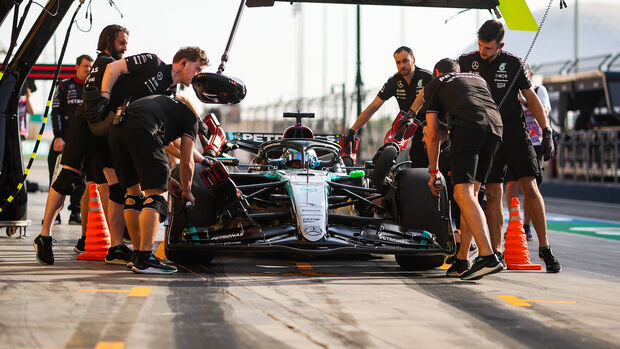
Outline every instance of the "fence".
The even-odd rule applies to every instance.
[[[620,176],[619,169],[620,156],[618,144],[620,129],[607,129],[603,130],[573,131],[564,132],[558,141],[557,162],[557,174],[559,179],[590,182],[611,183],[617,184]]]

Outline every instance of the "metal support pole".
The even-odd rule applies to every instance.
[[[357,57],[356,66],[357,64],[356,83],[357,115],[361,114],[362,110],[362,91],[363,85],[361,73],[361,14],[360,5],[356,5],[356,33]]]

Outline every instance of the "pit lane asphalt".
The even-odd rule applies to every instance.
[[[76,261],[72,248],[81,228],[64,224],[54,228],[56,266],[42,266],[35,261],[32,241],[39,231],[46,193],[29,194],[29,236],[23,239],[0,238],[0,348],[149,348],[244,347],[267,348],[291,347],[326,348],[355,347],[391,347],[402,348],[441,346],[487,348],[497,347],[602,348],[620,347],[620,307],[620,271],[617,267],[620,244],[618,240],[555,230],[550,232],[550,241],[564,268],[560,274],[506,271],[472,283],[445,277],[444,271],[410,272],[401,270],[392,257],[369,256],[307,260],[295,260],[279,255],[244,255],[216,257],[210,265],[181,266],[178,274],[165,276],[136,274],[102,262]],[[559,201],[547,199],[548,212],[561,213],[570,206],[588,219],[588,208],[595,204],[596,217],[613,221],[620,207],[612,205]],[[44,167],[35,165],[35,178],[46,178]],[[533,262],[537,262],[535,241],[529,245]],[[524,299],[532,306],[516,306]],[[68,218],[65,209],[62,214],[64,223]]]

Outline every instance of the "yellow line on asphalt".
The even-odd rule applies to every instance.
[[[132,290],[125,290],[103,289],[79,289],[78,292],[97,292],[118,293],[129,293],[128,297],[147,297],[150,293],[151,287],[133,287]]]
[[[131,297],[148,297],[149,293],[150,295],[151,287],[133,287],[128,296]]]
[[[299,269],[302,274],[307,275],[318,275],[313,269],[310,263],[300,262],[298,263],[296,263],[297,268]]]
[[[533,305],[529,303],[550,303],[571,304],[575,304],[578,302],[574,301],[563,301],[541,300],[526,300],[520,299],[514,296],[512,296],[498,295],[497,297],[507,302],[512,305],[516,306],[525,307],[529,307]]]
[[[124,342],[98,342],[95,347],[94,349],[124,349]],[[57,348],[40,348],[20,347],[16,349],[59,349]],[[73,349],[93,349],[91,348],[70,348]],[[63,349],[68,349],[66,348],[60,348]]]
[[[329,277],[366,277],[371,276],[366,274],[320,274],[315,271],[312,267],[310,263],[304,262],[299,262],[295,264],[301,273],[282,273],[276,272],[258,273],[254,272],[249,275],[274,276],[306,276]]]
[[[124,347],[124,342],[98,342],[95,348],[96,349],[123,349]]]

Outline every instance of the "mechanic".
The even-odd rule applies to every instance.
[[[536,183],[539,187],[543,179],[542,173],[544,169],[542,165],[543,161],[543,156],[541,143],[542,135],[542,130],[528,106],[523,94],[519,92],[519,99],[523,108],[525,119],[529,134],[537,156],[536,157],[541,172],[536,178]],[[505,198],[507,207],[510,207],[512,198],[518,196],[519,189],[519,185],[516,179],[508,168],[505,180]],[[551,108],[548,92],[544,86],[538,86],[534,85],[533,87],[543,106],[543,109],[548,121]],[[527,240],[532,240],[531,228],[530,223],[531,221],[526,209],[524,207],[523,218],[523,226]],[[528,63],[524,63],[524,66],[531,81],[533,74]]]
[[[524,196],[524,207],[530,216],[539,240],[539,256],[545,262],[547,272],[555,273],[561,271],[561,265],[553,254],[548,242],[545,209],[544,202],[536,184],[536,177],[541,174],[536,158],[536,154],[526,128],[522,108],[517,93],[521,91],[538,123],[543,130],[541,144],[544,160],[548,160],[553,152],[552,132],[548,124],[542,105],[531,84],[520,59],[503,50],[504,27],[500,21],[488,20],[478,30],[478,50],[458,57],[461,70],[478,74],[487,81],[493,98],[499,107],[504,127],[502,144],[494,161],[487,183],[487,216],[493,249],[503,261],[503,256],[501,252],[503,219],[502,184],[508,166],[519,183]]]
[[[183,47],[177,51],[173,58],[173,63],[168,65],[162,62],[155,54],[147,53],[131,56],[114,62],[108,65],[103,78],[101,93],[102,98],[98,102],[97,108],[104,107],[103,116],[121,106],[130,96],[134,99],[153,94],[162,94],[176,95],[176,85],[180,83],[189,86],[193,77],[201,71],[208,63],[208,59],[204,51],[197,47]],[[125,213],[124,215],[135,251],[127,263],[130,268],[138,255],[138,251],[144,251],[139,227],[138,216],[141,200],[139,191],[128,191],[124,204]],[[182,99],[182,95],[177,98]]]
[[[124,191],[118,185],[107,188],[107,182],[101,163],[95,155],[102,146],[102,139],[93,135],[88,126],[87,121],[83,115],[84,105],[83,103],[70,120],[69,132],[66,139],[61,163],[63,167],[49,191],[40,235],[35,238],[34,243],[37,259],[41,264],[54,264],[54,258],[51,231],[52,221],[58,215],[66,196],[71,194],[80,186],[82,173],[85,174],[87,184],[96,183],[100,185],[102,202],[111,233],[111,247],[106,258],[106,262],[115,263],[125,259],[129,260],[131,252],[122,242],[123,227],[122,206],[124,202]],[[129,33],[127,29],[119,25],[108,25],[101,32],[98,41],[97,48],[99,52],[85,83],[85,88],[89,86],[100,87],[104,71],[108,63],[121,58],[126,51]],[[89,191],[84,191],[81,204],[83,229],[86,224],[89,196]],[[75,250],[83,249],[84,241],[82,237],[76,245]]]
[[[419,100],[419,105],[414,104],[416,97],[427,83],[432,80],[432,75],[429,71],[422,69],[415,65],[415,57],[412,50],[409,47],[401,46],[393,54],[397,66],[398,72],[388,79],[375,98],[359,116],[355,122],[343,137],[343,144],[347,144],[353,140],[357,131],[366,124],[378,109],[382,106],[385,101],[394,96],[397,100],[400,110],[406,111],[411,109],[417,112],[423,100]]]
[[[194,164],[193,160],[194,140],[198,131],[197,114],[185,104],[167,95],[152,95],[134,101],[126,108],[123,125],[111,127],[109,137],[109,143],[119,178],[122,185],[127,188],[125,215],[132,238],[139,234],[139,240],[132,240],[135,250],[139,251],[131,269],[135,273],[144,273],[167,274],[176,272],[178,268],[163,263],[152,254],[153,243],[160,222],[166,219],[168,203],[163,195],[167,189],[170,169],[166,152],[163,145],[167,145],[177,138],[181,138],[180,155],[180,171],[181,197],[192,206],[195,200],[191,192]],[[190,81],[183,81],[187,86]],[[142,190],[146,196],[142,196]]]
[[[82,100],[82,90],[86,79],[93,63],[93,58],[85,54],[80,56],[76,60],[76,74],[72,77],[60,80],[53,99],[51,115],[54,138],[49,150],[48,157],[49,183],[51,185],[57,165],[58,157],[63,151],[68,133],[69,124]],[[83,175],[81,182],[77,189],[70,196],[70,204],[68,208],[70,210],[69,225],[81,225],[81,220],[80,201],[85,189],[85,179]],[[56,224],[60,224],[60,214],[56,219]],[[85,237],[85,225],[82,230],[82,237]]]
[[[459,66],[456,60],[444,58],[435,65],[434,73],[436,77],[425,88],[424,96],[427,126],[426,139],[430,178],[428,184],[434,196],[438,197],[441,188],[435,186],[435,182],[441,175],[438,167],[441,142],[444,135],[439,125],[439,115],[450,115],[446,121],[450,130],[450,157],[451,179],[454,185],[454,197],[461,210],[461,220],[462,242],[457,258],[450,269],[460,269],[456,275],[465,280],[475,280],[485,275],[501,271],[503,266],[494,252],[488,237],[488,229],[483,211],[477,197],[480,186],[485,183],[495,154],[501,142],[502,126],[501,117],[484,80],[476,74],[459,73]],[[466,260],[472,235],[479,249],[479,256],[470,269]]]

